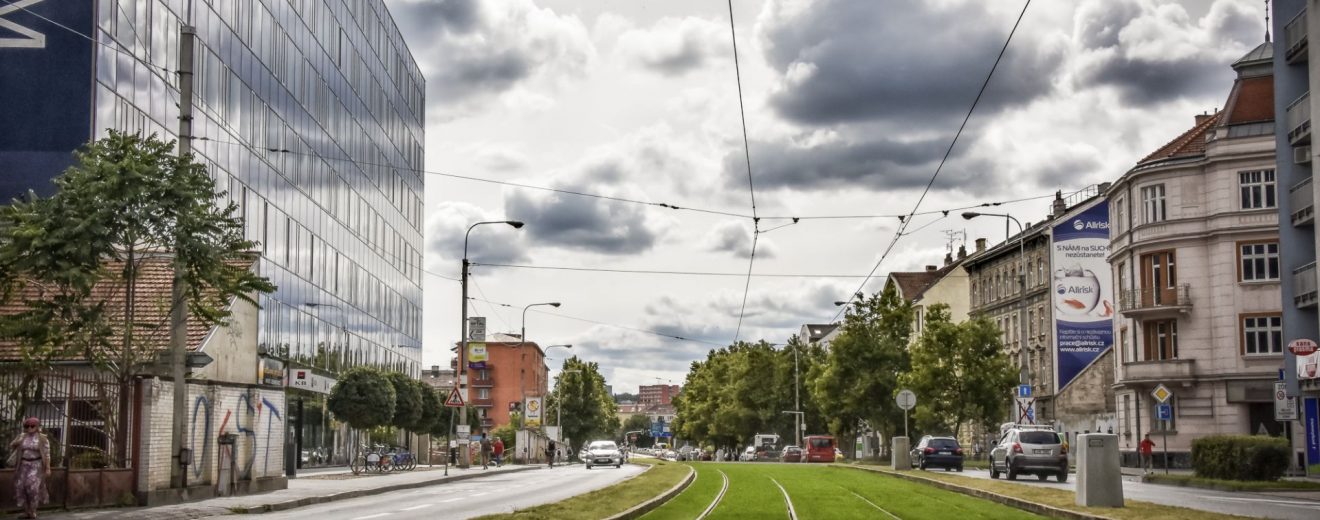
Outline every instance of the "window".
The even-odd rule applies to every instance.
[[[1120,232],[1123,230],[1126,223],[1126,209],[1125,198],[1119,197],[1114,200],[1113,223],[1111,227],[1115,232]]]
[[[1120,355],[1124,357],[1123,361],[1129,362],[1136,360],[1135,352],[1130,352],[1128,348],[1128,341],[1127,334],[1128,330],[1126,327],[1122,327],[1119,334],[1118,343]]]
[[[1177,341],[1177,320],[1164,320],[1162,321],[1151,321],[1143,323],[1144,337],[1144,361],[1170,360],[1178,358]]]
[[[490,378],[489,375],[489,371],[485,369],[478,371],[478,375],[477,379],[483,380],[487,380]]]
[[[1239,250],[1240,264],[1239,281],[1276,281],[1280,279],[1279,252],[1278,243],[1255,243],[1253,244],[1239,244]]]
[[[1150,223],[1161,222],[1167,219],[1166,212],[1165,188],[1162,184],[1144,187],[1141,190],[1143,205],[1143,223]]]
[[[1036,323],[1035,316],[1035,310],[1031,308],[1028,312],[1028,338],[1036,334],[1035,323]]]
[[[1282,353],[1282,319],[1280,315],[1249,315],[1241,317],[1242,342],[1242,354],[1247,355],[1269,355]]]
[[[478,391],[478,399],[490,399],[490,388],[479,388]]]
[[[1241,209],[1259,209],[1276,207],[1276,186],[1274,170],[1239,171],[1239,180],[1241,204]]]
[[[1142,256],[1140,303],[1142,307],[1166,305],[1173,305],[1178,304],[1176,262],[1176,257],[1174,251],[1165,251]]]

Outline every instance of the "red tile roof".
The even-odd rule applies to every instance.
[[[140,324],[135,335],[135,343],[144,353],[166,350],[169,344],[169,310],[173,279],[172,258],[157,258],[142,261],[135,287],[134,320]],[[107,306],[106,314],[112,322],[111,344],[122,342],[122,323],[126,315],[125,284],[116,277],[100,281],[92,290],[91,302],[105,301]],[[0,301],[0,314],[10,315],[29,310],[25,303],[47,297],[40,288],[34,285],[26,285],[16,292],[9,301]],[[188,319],[188,350],[196,350],[200,347],[213,328],[197,319]],[[21,346],[13,340],[0,338],[0,360],[15,360],[21,358]],[[118,274],[123,268],[123,262],[108,262],[103,267],[109,272]],[[81,353],[70,353],[58,359],[64,361],[80,361],[85,359]],[[255,257],[243,262],[249,269],[256,261]]]
[[[1223,111],[1210,116],[1206,117],[1192,128],[1141,160],[1138,164],[1173,158],[1199,156],[1205,154],[1206,136],[1209,130],[1216,125],[1222,116]]]
[[[1231,125],[1274,121],[1274,92],[1272,75],[1240,79],[1235,85],[1225,110],[1229,114],[1223,125]]]
[[[916,272],[894,272],[889,274],[898,286],[901,296],[908,301],[915,301],[928,289],[960,264],[960,260],[936,270]]]

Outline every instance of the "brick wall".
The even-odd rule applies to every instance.
[[[217,484],[220,464],[219,436],[223,434],[237,434],[234,452],[237,480],[253,480],[268,477],[279,477],[284,475],[284,443],[286,427],[284,393],[283,389],[207,382],[188,384],[187,415],[189,427],[189,441],[184,445],[193,450],[193,464],[188,470],[188,485]],[[171,462],[170,441],[172,430],[173,386],[172,382],[155,379],[145,382],[141,431],[147,433],[141,441],[141,458],[147,462],[139,487],[143,492],[169,488]]]

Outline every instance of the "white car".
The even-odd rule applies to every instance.
[[[604,440],[602,441],[593,441],[584,450],[586,456],[582,458],[588,470],[597,465],[612,465],[617,468],[622,466],[623,460],[623,456],[618,447],[613,441]]]

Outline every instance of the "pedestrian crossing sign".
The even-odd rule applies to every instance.
[[[444,404],[447,407],[464,407],[464,402],[458,388],[454,386],[449,394]]]

